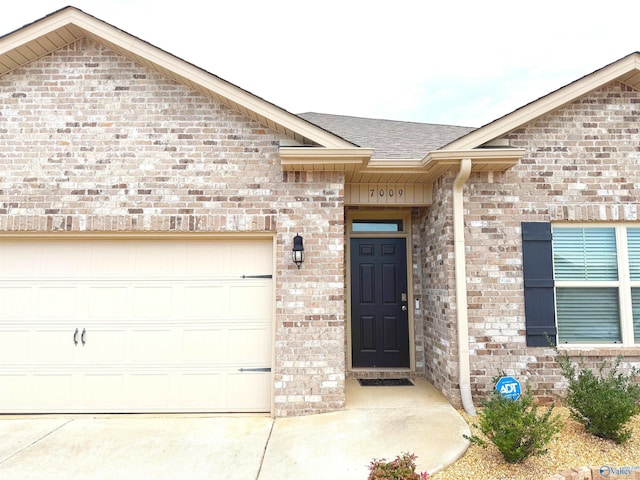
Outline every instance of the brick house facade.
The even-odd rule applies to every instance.
[[[563,388],[550,348],[527,343],[528,330],[541,330],[525,313],[522,222],[633,227],[637,219],[638,151],[638,54],[631,55],[480,129],[437,128],[438,145],[412,143],[418,154],[388,151],[350,136],[349,125],[321,123],[328,118],[294,115],[70,6],[0,39],[0,295],[10,304],[1,329],[5,352],[23,341],[28,353],[10,352],[0,373],[0,384],[19,393],[0,406],[2,412],[44,411],[270,411],[275,417],[326,412],[344,408],[346,378],[426,377],[458,407],[486,394],[493,376],[502,370],[529,381],[541,399]],[[184,245],[209,245],[208,255],[218,255],[207,275],[167,267],[162,278],[153,265],[142,271],[134,251],[167,244],[156,262],[179,264]],[[623,319],[619,342],[564,342],[570,354],[585,354],[593,363],[623,353],[628,364],[640,364],[640,349],[631,337],[636,320]],[[86,270],[69,270],[53,257],[70,245],[69,258],[89,245],[100,255],[105,244],[132,277],[95,271],[89,252]],[[152,313],[136,295],[159,302],[165,294],[149,293],[156,284],[170,292],[172,314]],[[268,304],[250,309],[254,290],[238,290],[246,278],[270,292]],[[137,382],[150,382],[155,391],[144,404],[127,399],[127,390]],[[227,392],[218,403],[190,403],[179,397],[184,385],[184,397],[206,390]],[[232,251],[239,263],[269,266],[231,277],[223,267]],[[66,388],[87,400],[69,407],[67,394],[30,404],[36,396]],[[303,236],[305,259],[299,268],[291,261],[293,236]],[[103,338],[122,355],[90,353],[90,340]],[[121,388],[109,405],[91,397],[91,384],[100,392]],[[218,287],[229,293],[217,303],[200,294],[193,302],[188,292],[213,292]],[[629,279],[601,288],[630,288],[627,310],[634,298],[633,271]],[[119,305],[120,313],[92,310],[90,295],[99,303]],[[53,344],[53,330],[68,340],[69,352]],[[257,261],[234,244],[263,252]],[[579,336],[570,318],[563,330]],[[243,402],[253,396],[263,397],[262,403]],[[269,351],[257,362],[255,349]],[[207,262],[205,254],[186,262]],[[207,354],[225,350],[224,358]],[[255,343],[238,340],[243,333]]]

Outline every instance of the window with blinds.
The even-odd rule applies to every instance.
[[[635,343],[640,344],[640,228],[627,228],[626,231],[629,270],[631,293],[633,326]]]
[[[640,343],[640,228],[620,225],[579,227],[554,225],[552,231],[554,275],[556,294],[556,313],[559,344],[629,344]]]

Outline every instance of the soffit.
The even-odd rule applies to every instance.
[[[518,163],[525,153],[524,149],[501,148],[491,149],[480,149],[465,151],[433,151],[420,160],[375,159],[368,159],[366,149],[355,149],[350,153],[345,150],[334,150],[315,148],[280,148],[280,154],[284,171],[341,171],[345,173],[345,182],[349,184],[394,183],[430,183],[448,172],[458,172],[461,159],[468,158],[472,160],[472,172],[505,171]]]
[[[136,62],[152,69],[186,86],[211,97],[235,110],[288,137],[301,144],[321,146],[333,148],[350,148],[354,145],[338,136],[288,112],[222,79],[73,7],[66,7],[0,38],[0,76],[85,37],[95,41]]]

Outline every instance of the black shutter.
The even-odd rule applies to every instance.
[[[526,340],[527,346],[549,346],[547,335],[555,343],[556,329],[553,269],[551,224],[544,222],[522,222],[523,258],[524,292],[525,308]]]

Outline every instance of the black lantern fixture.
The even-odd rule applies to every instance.
[[[293,238],[293,244],[292,257],[293,261],[297,266],[298,269],[300,269],[301,265],[304,261],[305,256],[304,252],[303,239],[299,234],[295,234],[297,235]]]

